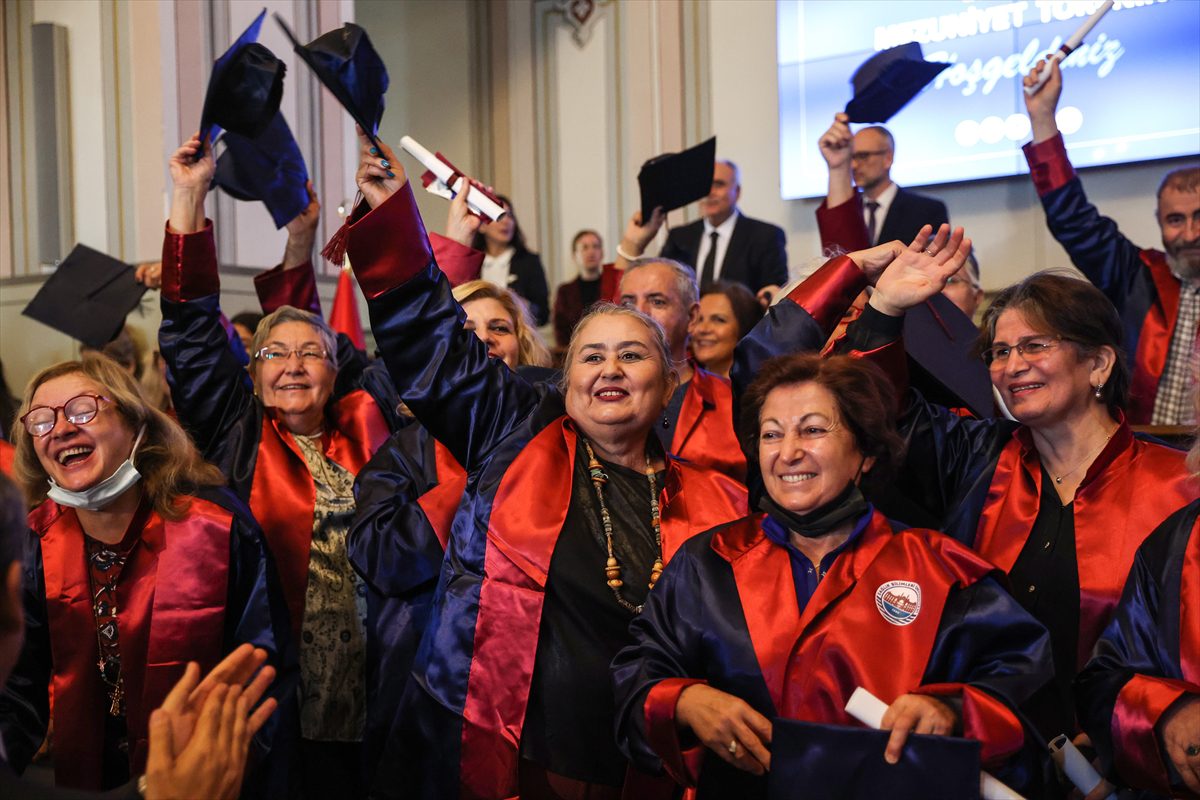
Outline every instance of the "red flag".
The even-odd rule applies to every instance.
[[[330,316],[328,322],[335,332],[345,334],[358,349],[366,351],[365,338],[359,317],[355,285],[350,269],[347,265],[341,269]]]

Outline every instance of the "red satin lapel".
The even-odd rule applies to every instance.
[[[516,793],[518,747],[534,665],[549,563],[568,509],[575,452],[576,435],[564,416],[539,432],[513,461],[497,488],[489,521],[483,583],[481,587],[463,717],[461,779],[464,797],[501,797]]]
[[[740,482],[745,481],[746,463],[733,426],[732,391],[728,380],[696,366],[683,401],[672,442],[671,451],[673,455],[699,465],[710,467]]]
[[[381,447],[392,433],[378,405],[368,392],[360,389],[349,393],[340,399],[332,409],[336,433],[331,436],[326,456],[356,476],[379,447]]]
[[[459,506],[467,483],[467,473],[445,446],[435,440],[434,449],[437,484],[418,498],[417,502],[425,514],[443,549],[447,546],[452,522]]]
[[[720,532],[714,539],[714,547],[720,553],[731,546],[741,550],[730,561],[740,601],[755,654],[766,685],[776,709],[782,709],[787,658],[799,636],[802,628],[789,556],[786,550],[770,542],[761,531],[761,515],[743,521]]]
[[[289,614],[292,632],[298,642],[304,611],[315,500],[315,487],[302,455],[287,431],[282,429],[274,419],[270,409],[266,408],[250,496],[250,506],[263,531],[266,542],[276,563]]]
[[[1151,306],[1143,322],[1134,359],[1133,379],[1130,396],[1130,421],[1135,424],[1146,424],[1150,422],[1159,381],[1165,368],[1174,324],[1178,314],[1180,290],[1179,280],[1172,275],[1162,253],[1155,251],[1142,251],[1142,259],[1148,269],[1155,287],[1158,302]]]
[[[1180,600],[1180,663],[1183,679],[1194,685],[1200,685],[1200,517],[1193,524],[1183,560]]]
[[[705,409],[705,400],[697,383],[698,371],[691,381],[690,381],[682,402],[674,434],[672,438],[671,450],[673,454],[681,454],[698,423],[702,413]]]
[[[1027,540],[1038,513],[1041,485],[1041,470],[1034,456],[1023,454],[1024,444],[1015,436],[1001,452],[978,525],[974,549],[1007,573],[1011,569]]]
[[[82,529],[73,510],[61,508],[48,499],[30,515],[30,525],[40,536],[46,592],[47,616],[54,669],[50,683],[54,698],[52,716],[55,733],[55,775],[58,785],[75,788],[99,789],[101,784],[101,739],[103,728],[102,691],[96,665],[98,654]]]

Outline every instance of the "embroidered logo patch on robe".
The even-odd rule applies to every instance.
[[[877,608],[886,621],[897,626],[905,626],[916,620],[921,606],[921,589],[917,583],[902,581],[890,581],[881,585],[876,591],[875,598]]]

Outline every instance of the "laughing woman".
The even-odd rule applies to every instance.
[[[261,532],[245,507],[228,491],[218,470],[204,462],[179,425],[149,404],[127,372],[104,355],[86,355],[81,362],[65,362],[39,372],[26,389],[18,428],[16,471],[28,497],[39,504],[28,516],[33,535],[24,569],[27,643],[0,700],[0,728],[10,765],[23,770],[53,725],[53,757],[58,785],[97,790],[118,786],[145,769],[149,716],[192,660],[206,670],[244,641],[274,652],[287,634],[282,599],[273,594]],[[276,686],[281,697],[294,690],[294,663]]]
[[[400,423],[395,396],[389,384],[343,336],[340,340],[318,315],[289,306],[280,307],[260,321],[251,344],[250,378],[229,349],[220,316],[218,274],[212,224],[205,218],[204,201],[215,165],[211,153],[195,136],[169,160],[174,190],[163,250],[161,350],[170,368],[177,413],[207,458],[222,470],[231,487],[258,518],[279,571],[293,632],[299,641],[301,768],[304,791],[313,797],[365,791],[359,760],[366,714],[364,623],[367,593],[346,559],[345,537],[356,507],[352,484],[358,471]]]
[[[451,530],[428,625],[398,717],[403,726],[386,756],[404,775],[375,791],[412,797],[620,797],[628,768],[611,737],[615,709],[607,665],[628,640],[628,625],[679,544],[702,529],[745,513],[745,490],[727,477],[673,460],[663,452],[653,431],[678,378],[659,325],[635,310],[606,305],[581,320],[570,341],[562,385],[531,384],[504,365],[464,324],[465,319],[432,255],[407,179],[385,145],[376,153],[364,139],[358,181],[366,201],[349,223],[348,254],[368,301],[377,341],[397,388],[416,417],[467,471],[466,488]],[[379,164],[388,159],[396,175]]]

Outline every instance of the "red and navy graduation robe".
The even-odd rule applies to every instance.
[[[1023,149],[1030,167],[1030,174],[1043,205],[1050,232],[1069,255],[1074,265],[1108,296],[1118,310],[1123,326],[1126,348],[1131,355],[1133,376],[1128,414],[1131,424],[1150,424],[1156,396],[1177,320],[1181,290],[1181,281],[1170,272],[1163,251],[1138,248],[1122,234],[1113,220],[1103,216],[1088,200],[1070,161],[1061,134],[1040,143],[1028,143]]]
[[[1181,781],[1164,758],[1156,730],[1159,719],[1172,704],[1184,697],[1200,698],[1200,499],[1169,517],[1140,547],[1119,605],[1085,670],[1076,678],[1079,719],[1106,763],[1113,768],[1116,784],[1142,790],[1141,798],[1162,797],[1182,789]]]
[[[141,528],[118,583],[119,637],[132,775],[145,770],[149,713],[161,704],[190,661],[199,662],[203,674],[237,646],[245,642],[268,650],[279,673],[271,692],[286,708],[295,689],[296,665],[288,644],[287,615],[258,527],[246,508],[225,489],[206,489],[189,498],[187,514],[179,521],[165,520],[146,506],[133,519]],[[22,770],[41,744],[51,722],[48,689],[53,692],[53,752],[58,785],[93,790],[101,789],[103,719],[110,701],[97,669],[98,649],[83,532],[74,510],[46,500],[29,514],[31,534],[23,575],[26,630],[26,645],[0,699],[0,728],[11,765]],[[269,747],[279,726],[275,719],[259,735],[259,742]]]
[[[958,705],[965,736],[983,742],[983,766],[1000,771],[1022,750],[1028,758],[1026,730],[1011,709],[1048,680],[1053,671],[1047,634],[995,581],[993,566],[949,538],[928,530],[896,530],[881,514],[869,510],[861,535],[835,560],[804,609],[799,607],[789,552],[764,535],[761,515],[744,519],[692,539],[681,548],[630,628],[637,642],[619,654],[613,664],[619,707],[618,742],[635,764],[649,771],[660,767],[685,786],[698,786],[698,797],[764,797],[767,781],[705,755],[703,747],[680,738],[674,715],[679,694],[688,686],[700,682],[741,698],[766,717],[855,726],[843,707],[854,689],[861,685],[889,704],[906,692],[943,696]],[[914,583],[921,587],[914,619],[901,626],[887,619],[877,603],[891,581]],[[1025,762],[1023,772],[1006,775],[1013,784],[1038,778]]]
[[[229,346],[220,322],[219,283],[212,225],[209,221],[203,231],[178,235],[167,229],[163,249],[162,324],[159,334],[160,349],[169,364],[173,397],[179,418],[206,458],[222,470],[235,494],[248,503],[260,524],[280,575],[294,633],[299,634],[303,617],[316,490],[299,447],[274,413],[254,395],[247,374]],[[400,423],[395,393],[381,367],[373,364],[343,336],[339,336],[338,375],[327,409],[323,447],[326,457],[355,474]],[[275,270],[259,283],[261,293],[277,292],[311,310],[315,303],[315,286],[308,290],[312,269]],[[312,300],[305,304],[304,293],[310,293]]]
[[[465,493],[452,524],[430,617],[398,718],[404,728],[392,739],[384,759],[395,768],[397,778],[375,786],[377,793],[422,797],[503,797],[515,794],[521,733],[537,647],[544,590],[552,554],[567,512],[578,435],[565,414],[561,396],[547,384],[532,385],[492,358],[474,334],[463,329],[464,316],[434,261],[408,184],[378,208],[363,215],[359,209],[349,227],[348,254],[369,305],[373,329],[388,368],[409,409],[468,472]],[[669,559],[684,540],[712,526],[745,514],[745,488],[725,476],[669,458],[660,498],[664,558]]]

